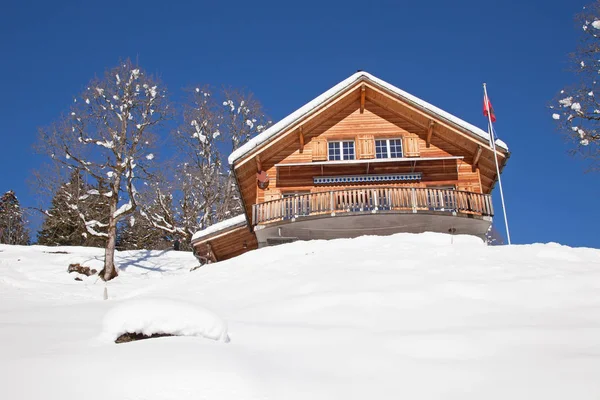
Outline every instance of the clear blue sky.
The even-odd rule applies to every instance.
[[[14,189],[24,207],[35,203],[26,181],[40,160],[30,149],[36,138],[37,127],[47,125],[66,111],[73,99],[90,79],[116,64],[120,57],[136,58],[145,70],[159,75],[175,96],[185,86],[198,83],[244,87],[254,92],[275,122],[361,68],[482,128],[487,124],[481,112],[483,82],[487,82],[498,120],[496,128],[501,139],[507,142],[513,154],[503,175],[512,237],[515,243],[556,241],[567,245],[600,247],[597,227],[600,222],[600,174],[585,174],[586,163],[566,155],[567,147],[555,130],[547,106],[559,88],[574,79],[568,72],[567,54],[575,49],[578,33],[572,17],[589,1],[580,0],[520,1],[394,1],[375,3],[364,1],[316,2],[158,1],[118,2],[106,1],[58,2],[8,0],[0,13],[0,130],[2,137],[0,192]],[[497,188],[494,195],[496,209],[501,210]],[[500,231],[504,230],[500,213],[495,219]]]

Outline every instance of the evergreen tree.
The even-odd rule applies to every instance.
[[[71,174],[69,181],[61,185],[53,197],[50,209],[45,212],[46,216],[42,227],[37,236],[37,243],[43,245],[56,246],[61,245],[80,246],[103,247],[106,241],[105,237],[90,235],[85,226],[84,220],[95,220],[106,223],[108,211],[108,202],[103,195],[90,197],[90,193],[102,193],[108,191],[103,183],[99,182],[99,187],[95,188],[85,183],[79,170],[74,170]],[[86,217],[82,218],[80,214]]]
[[[143,217],[140,210],[136,210],[136,212],[124,223],[120,226],[118,243],[117,247],[121,250],[139,250],[143,249],[150,250],[165,250],[172,247],[171,238],[163,231],[153,226],[151,222],[147,218]]]
[[[29,234],[25,226],[26,221],[25,220],[18,200],[13,190],[10,190],[3,195],[0,199],[0,243],[16,245],[29,245]]]

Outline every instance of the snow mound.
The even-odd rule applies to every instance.
[[[176,336],[198,336],[219,341],[229,342],[226,322],[210,311],[200,307],[184,302],[166,299],[142,299],[125,302],[115,307],[106,314],[103,325],[103,338],[113,341],[124,333],[141,333],[148,336],[155,334],[168,334]]]

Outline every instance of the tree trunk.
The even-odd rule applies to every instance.
[[[110,203],[110,211],[108,231],[108,236],[105,251],[104,269],[99,273],[103,280],[108,281],[118,276],[118,271],[115,266],[114,259],[117,232],[116,225],[117,221],[114,217],[116,210],[117,203],[116,201],[116,196],[112,195]]]

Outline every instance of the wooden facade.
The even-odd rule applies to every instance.
[[[195,255],[202,264],[225,260],[242,254],[251,250],[257,249],[258,245],[255,234],[249,230],[247,226],[243,225],[226,229],[213,235],[207,236],[192,242]]]
[[[492,216],[490,194],[497,179],[493,151],[487,139],[473,130],[471,126],[436,112],[433,107],[403,96],[366,74],[358,74],[355,80],[288,124],[234,161],[232,166],[242,197],[249,226],[248,232],[256,231],[274,220],[257,215],[268,209],[267,204],[274,210],[280,208],[282,216],[277,221],[284,221],[286,213],[292,213],[291,223],[299,216],[334,213],[344,210],[350,211],[352,207],[340,206],[341,197],[356,199],[358,209],[374,212],[396,210],[415,212],[420,209],[438,210],[436,200],[440,190],[455,191],[440,198],[453,201],[454,212],[485,217]],[[386,158],[377,158],[377,143],[382,144],[385,138],[401,144],[401,154]],[[348,142],[354,150],[351,159],[331,160],[332,142]],[[499,166],[503,168],[509,156],[508,149],[496,147]],[[410,203],[394,208],[393,196],[411,196]],[[257,184],[257,174],[268,175],[268,184]],[[306,207],[305,213],[293,212],[292,207]],[[330,206],[318,206],[326,201],[331,202]],[[425,196],[420,204],[417,196]]]

